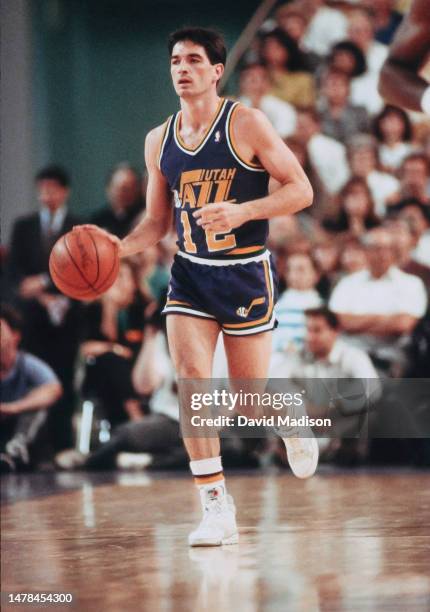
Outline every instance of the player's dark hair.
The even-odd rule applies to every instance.
[[[170,57],[176,43],[183,41],[190,41],[204,48],[211,64],[214,65],[220,63],[224,65],[226,62],[227,52],[224,40],[221,34],[215,30],[207,28],[193,27],[185,27],[170,34],[168,40],[168,49]]]
[[[366,72],[367,68],[366,60],[365,56],[360,48],[354,43],[350,41],[346,40],[345,41],[341,41],[332,47],[330,53],[328,60],[329,66],[332,62],[334,57],[337,52],[342,51],[349,53],[354,57],[355,63],[355,67],[352,72],[350,76],[355,77],[360,76]]]
[[[373,132],[378,140],[378,141],[383,142],[384,140],[383,134],[380,126],[383,119],[389,115],[394,114],[399,117],[403,124],[403,130],[401,138],[402,142],[407,142],[411,140],[412,136],[412,125],[410,120],[406,112],[402,109],[391,105],[388,105],[375,117],[373,127]]]
[[[308,317],[315,317],[313,318],[319,317],[323,318],[327,323],[331,329],[336,330],[339,328],[339,321],[337,315],[326,307],[324,306],[305,310],[305,316]]]
[[[51,180],[55,181],[61,185],[66,188],[70,186],[70,177],[66,170],[62,167],[58,165],[50,165],[41,169],[35,176],[35,182],[43,180]]]
[[[21,332],[23,324],[21,316],[11,305],[4,303],[0,303],[0,319],[5,320],[11,329],[15,331]]]

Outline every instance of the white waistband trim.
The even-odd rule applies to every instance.
[[[182,251],[177,252],[178,255],[195,263],[207,265],[218,266],[224,266],[240,264],[246,264],[252,262],[258,262],[270,259],[270,252],[266,250],[260,254],[253,257],[252,256],[245,258],[237,259],[239,258],[225,259],[210,259],[198,257],[189,254]]]

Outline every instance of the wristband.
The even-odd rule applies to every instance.
[[[425,90],[422,96],[421,101],[421,107],[424,113],[430,116],[430,84]]]

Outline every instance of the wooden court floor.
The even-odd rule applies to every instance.
[[[59,474],[51,487],[31,483],[32,475],[22,476],[19,482],[3,477],[2,482],[7,503],[2,506],[2,610],[35,610],[43,607],[7,604],[7,593],[44,592],[73,593],[74,606],[50,604],[47,609],[119,612],[123,610],[238,612],[282,611],[313,612],[396,610],[404,612],[430,610],[430,478],[429,472],[323,472],[308,481],[300,481],[288,474],[236,473],[229,476],[227,484],[236,501],[240,531],[240,545],[217,548],[188,549],[186,536],[199,519],[198,500],[189,477],[124,473],[100,480],[85,474]]]

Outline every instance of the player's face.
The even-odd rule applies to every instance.
[[[63,186],[55,180],[49,179],[43,179],[38,181],[36,186],[38,199],[41,204],[52,212],[54,212],[60,208],[66,201],[69,195],[69,189]]]
[[[171,74],[174,88],[178,96],[182,98],[193,97],[198,96],[214,88],[221,77],[224,69],[222,64],[211,64],[204,48],[190,41],[185,40],[176,43],[172,50],[171,61]]]

